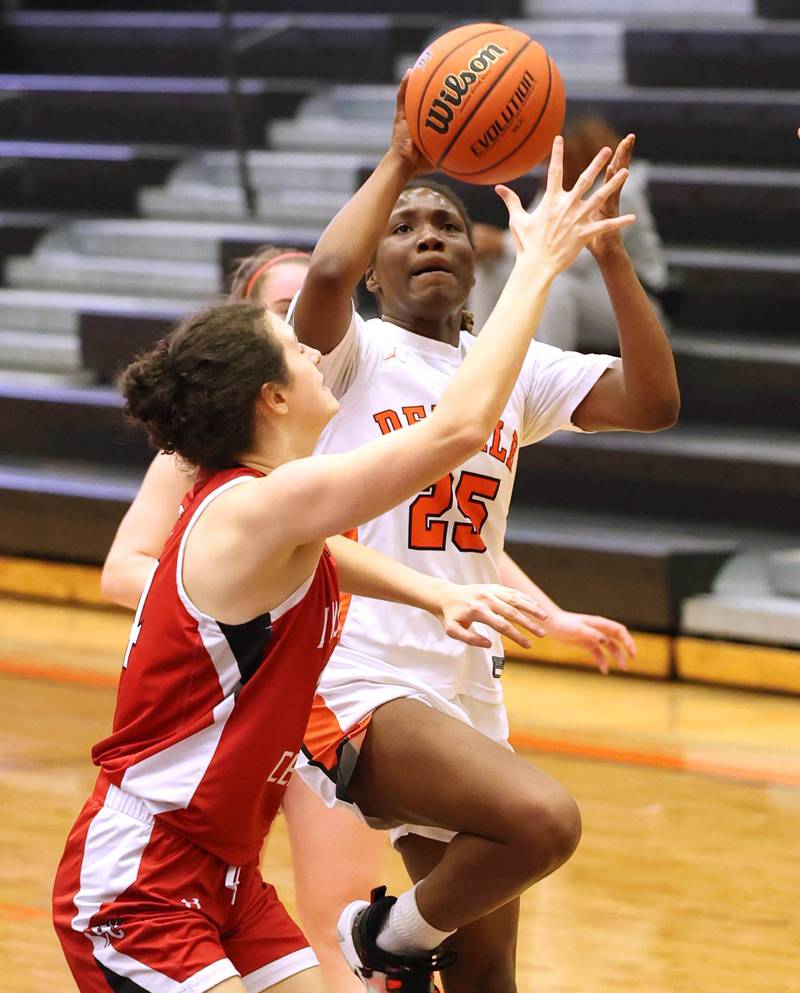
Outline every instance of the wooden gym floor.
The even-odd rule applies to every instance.
[[[584,816],[584,838],[572,862],[525,896],[519,954],[520,993],[800,993],[800,701],[787,697],[643,680],[603,679],[596,674],[543,668],[511,663],[504,678],[515,743],[520,751],[562,781],[577,797]],[[95,776],[88,758],[90,744],[108,732],[116,677],[130,618],[122,613],[0,599],[0,638],[2,855],[0,859],[0,991],[8,993],[74,990],[49,922],[49,898],[52,875],[68,829]],[[278,822],[265,857],[266,871],[292,910],[293,896],[286,833]],[[400,864],[387,849],[385,872],[392,887],[404,885]]]

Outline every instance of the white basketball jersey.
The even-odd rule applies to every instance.
[[[573,429],[571,414],[606,369],[617,361],[611,356],[573,354],[534,341],[504,414],[481,452],[423,492],[357,529],[359,541],[426,574],[461,583],[497,583],[497,560],[503,549],[505,529],[520,446],[531,444],[561,429]],[[326,382],[340,402],[340,410],[324,431],[317,446],[317,453],[345,452],[429,415],[475,339],[463,331],[458,347],[428,339],[379,319],[364,322],[356,313],[344,340],[320,362]],[[463,693],[491,702],[500,698],[499,681],[503,652],[499,636],[486,629],[493,642],[492,650],[472,647],[448,638],[436,618],[416,608],[355,596],[344,614],[341,638],[322,676],[320,690],[324,696],[326,682],[352,678],[356,670],[365,678],[383,682],[391,680],[394,667],[410,668],[416,678],[448,698]]]

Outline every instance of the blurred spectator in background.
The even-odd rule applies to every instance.
[[[601,273],[589,251],[584,249],[570,268],[558,276],[553,284],[536,337],[539,341],[567,350],[590,351],[608,351],[618,348],[617,324]],[[647,193],[648,167],[647,162],[637,161],[622,191],[621,213],[636,213],[637,223],[623,230],[623,240],[640,280],[657,307],[656,295],[667,287],[668,273],[664,252],[650,207]],[[476,329],[480,330],[495,304],[513,265],[515,253],[509,230],[486,224],[475,224],[473,228],[477,260],[476,281],[471,300]],[[604,119],[594,116],[575,119],[565,128],[564,167],[564,187],[570,190],[581,173],[604,146],[616,148],[621,139]]]
[[[298,249],[267,245],[254,254],[240,260],[231,280],[231,298],[238,300],[250,299],[259,302],[267,310],[285,319],[292,300],[304,282],[310,261],[310,253]]]

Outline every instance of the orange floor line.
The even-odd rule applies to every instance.
[[[13,904],[0,902],[0,914],[9,917],[23,917],[39,919],[50,919],[51,915],[51,911],[17,904]]]
[[[780,770],[732,765],[684,755],[678,752],[648,751],[617,746],[606,746],[571,740],[567,738],[549,738],[522,731],[512,731],[511,742],[515,748],[608,761],[628,765],[636,765],[716,776],[741,781],[772,784],[790,787],[800,787],[800,775]],[[0,656],[0,674],[12,675],[51,682],[60,682],[99,687],[116,688],[118,681],[117,674],[54,665],[46,661]]]
[[[51,682],[73,683],[87,686],[116,687],[118,683],[118,675],[90,670],[54,665],[48,662],[22,658],[3,656],[0,659],[0,674],[17,676]]]
[[[628,765],[638,765],[724,777],[747,782],[766,783],[800,788],[800,773],[795,774],[785,771],[766,768],[753,768],[721,763],[676,753],[630,749],[618,746],[606,746],[574,741],[568,739],[539,737],[525,732],[512,731],[510,740],[514,748],[603,760]]]

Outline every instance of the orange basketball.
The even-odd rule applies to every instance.
[[[462,26],[437,38],[423,51],[411,71],[405,99],[405,110],[413,140],[437,168],[458,180],[480,184],[507,182],[532,169],[549,153],[555,136],[561,131],[565,112],[564,86],[556,65],[542,46],[521,31],[499,24],[484,23]]]

